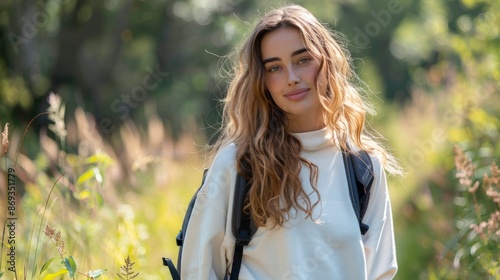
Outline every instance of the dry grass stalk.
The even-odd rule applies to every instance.
[[[8,136],[9,136],[8,128],[9,124],[10,123],[6,123],[4,127],[4,131],[2,133],[2,143],[4,154],[5,155],[6,155],[10,144]]]
[[[49,125],[49,129],[53,131],[60,139],[63,144],[67,135],[67,131],[66,131],[64,118],[65,112],[65,106],[62,102],[60,96],[57,95],[51,92],[48,98],[49,108],[47,109],[48,113],[48,119],[54,123]]]

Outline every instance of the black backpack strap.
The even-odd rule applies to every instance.
[[[247,211],[243,211],[250,186],[249,182],[242,176],[238,174],[236,177],[235,189],[233,202],[232,217],[232,231],[235,238],[235,247],[231,272],[230,275],[230,280],[237,280],[239,275],[243,256],[243,248],[250,243],[251,239],[257,228],[254,224],[249,213]]]
[[[189,222],[196,200],[198,194],[200,190],[204,183],[208,169],[205,169],[203,175],[201,185],[193,196],[188,206],[183,222],[182,227],[179,233],[176,238],[176,242],[179,247],[177,266],[177,270],[175,267],[171,259],[167,258],[162,258],[164,266],[168,266],[171,275],[174,280],[179,280],[180,278],[179,274],[181,270],[182,252],[183,244],[185,236]]]
[[[244,177],[237,174],[236,178],[234,198],[233,200],[232,231],[236,239],[233,261],[230,280],[237,280],[241,266],[243,254],[243,247],[249,244],[250,241],[257,228],[252,221],[251,216],[243,210],[250,185]],[[177,245],[179,246],[179,253],[177,267],[176,269],[171,259],[167,258],[163,258],[163,265],[168,267],[171,275],[174,280],[180,280],[179,272],[181,271],[182,248],[190,217],[192,213],[196,200],[197,195],[204,183],[207,172],[205,169],[203,176],[201,186],[193,196],[190,202],[183,221],[182,227],[176,238]]]
[[[366,212],[368,206],[370,195],[371,189],[374,179],[374,173],[373,164],[371,160],[370,155],[365,151],[360,151],[359,155],[351,154],[351,159],[356,176],[356,185],[358,188],[359,199],[361,211],[360,214],[360,219],[362,220]]]
[[[374,178],[373,173],[373,165],[370,156],[366,151],[361,150],[356,154],[350,151],[344,151],[342,152],[350,196],[352,205],[357,217],[361,232],[363,235],[369,230],[369,226],[363,223],[362,220],[366,212],[369,200],[371,186]]]
[[[178,270],[177,272],[176,268],[173,263],[171,259],[167,258],[162,258],[163,262],[163,265],[168,267],[173,280],[180,280],[180,276]]]

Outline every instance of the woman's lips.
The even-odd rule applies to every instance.
[[[284,95],[287,99],[294,101],[302,99],[306,95],[309,90],[308,88],[304,89],[300,89],[294,90],[289,92]]]

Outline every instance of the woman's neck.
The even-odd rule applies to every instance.
[[[301,133],[314,131],[319,130],[326,127],[325,122],[324,124],[322,110],[315,108],[317,109],[312,111],[304,114],[297,115],[291,114],[287,114],[288,122],[288,131],[291,133]]]
[[[301,133],[314,131],[322,129],[326,127],[325,123],[320,119],[313,120],[305,119],[300,119],[298,118],[293,120],[289,120],[288,127],[289,132],[292,133]]]

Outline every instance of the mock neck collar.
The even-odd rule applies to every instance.
[[[324,147],[333,143],[331,134],[326,127],[319,130],[309,132],[299,133],[290,133],[294,136],[300,140],[303,146],[303,150],[310,151],[318,150]]]

